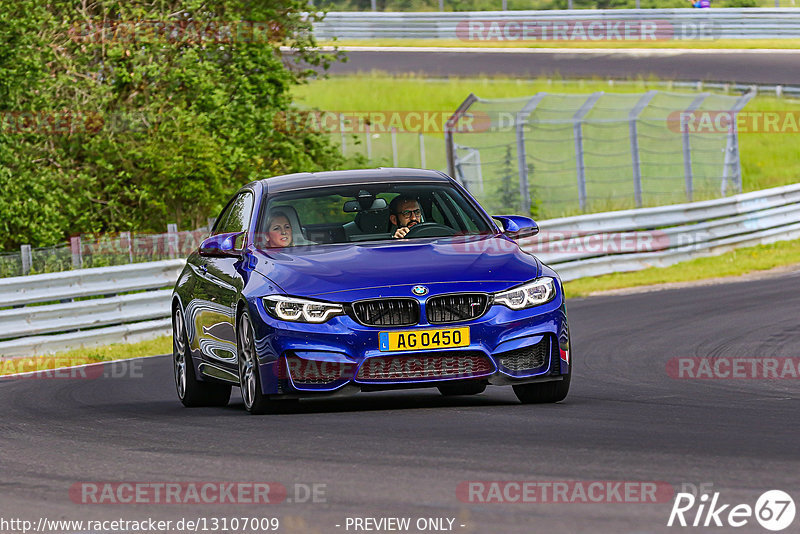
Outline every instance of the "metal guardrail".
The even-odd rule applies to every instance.
[[[186,260],[167,260],[156,262],[77,270],[0,279],[0,300],[8,309],[0,310],[0,357],[25,356],[93,345],[134,341],[169,334],[171,330],[170,309],[171,290]]]
[[[186,260],[166,260],[164,261],[86,269],[0,279],[0,301],[5,306],[17,306],[101,295],[110,295],[135,291],[157,289],[173,285]]]
[[[541,221],[539,235],[521,241],[521,246],[555,268],[565,281],[590,276],[644,269],[651,266],[665,266],[696,257],[718,254],[741,246],[800,238],[800,183],[711,201],[586,215]],[[170,334],[170,290],[184,264],[183,259],[0,279],[0,299],[8,308],[0,311],[0,346],[0,358],[46,353],[87,345],[117,343]],[[85,297],[100,297],[73,301]]]
[[[589,233],[615,232],[683,225],[708,220],[728,217],[792,204],[800,203],[800,184],[786,186],[764,190],[739,194],[729,197],[713,200],[646,208],[582,215],[548,220],[541,223],[542,230],[551,231],[567,230]]]
[[[551,28],[558,23],[565,33],[556,35],[556,39],[593,41],[592,33],[587,33],[589,23],[596,22],[601,26],[617,21],[635,23],[655,23],[654,39],[775,39],[800,37],[800,8],[734,8],[686,9],[669,9],[550,10],[541,11],[433,12],[329,12],[323,20],[314,24],[314,36],[319,39],[445,39],[470,41],[479,36],[476,40],[524,41],[520,24]],[[618,30],[599,30],[597,25],[590,31],[600,31],[604,39],[625,40],[624,30],[617,38]],[[578,21],[586,25],[578,32],[575,25]],[[535,41],[540,34],[535,30],[529,36]],[[483,24],[481,31],[476,31],[479,23]],[[496,30],[492,30],[492,23],[497,23]]]
[[[543,261],[556,269],[564,281],[612,273],[640,270],[655,266],[662,267],[701,256],[716,255],[739,247],[800,238],[800,184],[741,194],[718,200],[587,215],[541,221],[541,233],[520,243],[523,249],[535,254]]]
[[[110,325],[148,320],[161,319],[165,317],[165,304],[168,308],[172,291],[165,289],[114,297],[40,306],[31,306],[0,311],[0,322],[6,332],[13,332],[15,336],[30,336]]]

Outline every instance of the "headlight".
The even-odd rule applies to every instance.
[[[342,306],[338,304],[296,298],[277,295],[263,297],[264,307],[272,316],[285,321],[316,323],[323,323],[333,316],[345,314]]]
[[[493,303],[504,305],[513,310],[518,310],[543,304],[548,302],[554,298],[555,294],[555,282],[553,278],[547,277],[543,277],[512,289],[495,294]]]

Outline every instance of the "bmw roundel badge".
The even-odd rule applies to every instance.
[[[412,288],[412,292],[414,295],[421,296],[426,295],[428,292],[428,288],[425,286],[421,285],[417,285]]]

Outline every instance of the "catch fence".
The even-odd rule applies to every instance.
[[[652,90],[642,94],[622,94],[597,92],[587,95],[540,93],[525,98],[483,99],[471,94],[451,117],[446,137],[449,173],[460,181],[492,213],[515,211],[540,217],[557,217],[592,211],[607,211],[717,198],[740,192],[742,187],[736,116],[755,93],[733,96],[707,93],[689,94]],[[695,120],[705,114],[711,117],[724,117],[730,126],[725,132],[714,126],[706,128]]]
[[[177,231],[176,225],[169,224],[167,233],[153,234],[127,232],[84,234],[70,238],[69,242],[49,247],[34,248],[29,245],[22,245],[19,252],[0,253],[0,278],[66,271],[74,269],[105,267],[159,261],[186,257],[198,248],[200,243],[209,233],[209,229],[214,222],[211,218],[209,226],[189,231]]]

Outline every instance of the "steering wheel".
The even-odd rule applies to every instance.
[[[422,222],[424,223],[419,223],[410,228],[408,233],[403,237],[408,238],[431,237],[449,237],[455,235],[457,232],[448,226],[434,222]]]

